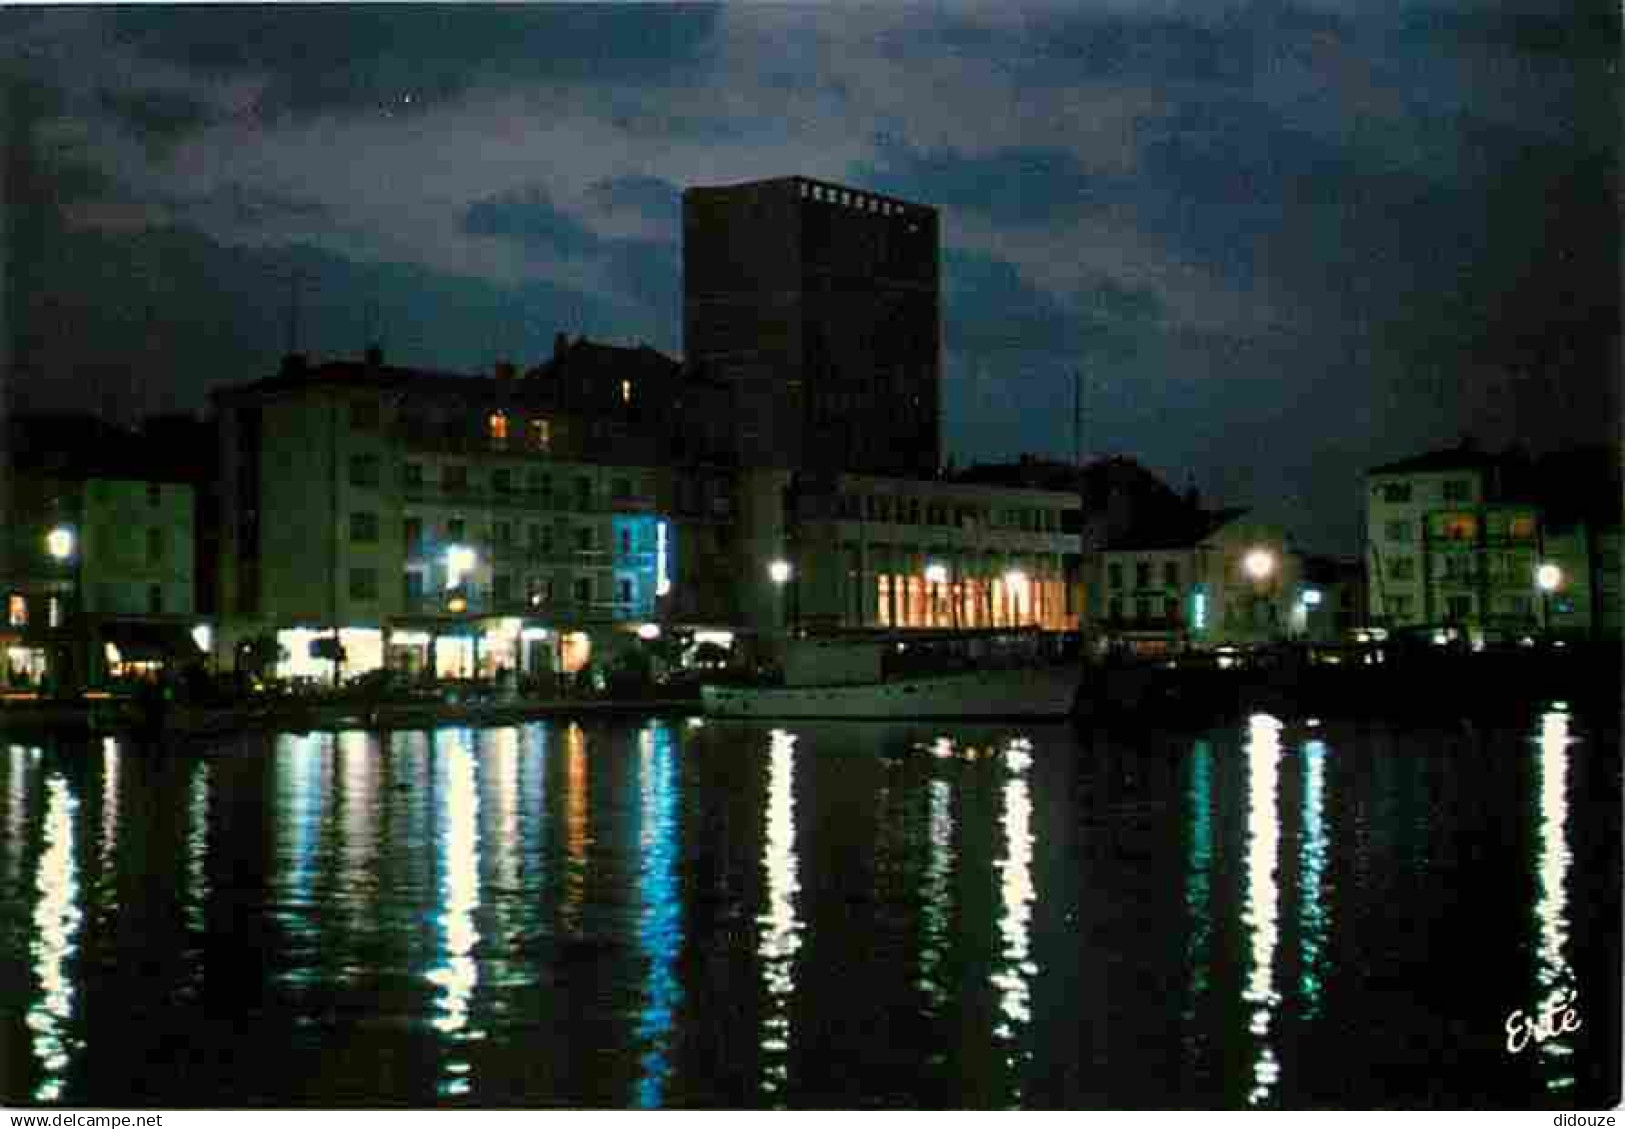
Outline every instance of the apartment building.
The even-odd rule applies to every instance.
[[[672,584],[679,532],[657,503],[672,492],[665,441],[681,379],[677,363],[646,347],[626,348],[560,339],[551,360],[525,373],[503,364],[491,375],[465,376],[386,365],[377,350],[361,360],[309,365],[295,356],[275,376],[216,394],[222,481],[221,603],[232,647],[267,633],[279,640],[284,674],[333,677],[385,666],[452,676],[490,675],[499,670],[573,670],[657,613]]]

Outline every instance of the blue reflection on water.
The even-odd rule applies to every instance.
[[[681,996],[675,964],[683,939],[680,891],[677,880],[678,846],[678,787],[673,737],[669,725],[655,720],[639,732],[640,864],[638,887],[640,905],[639,944],[648,967],[644,1009],[637,1025],[637,1038],[645,1047],[640,1063],[642,1073],[636,1101],[642,1109],[662,1106],[671,1069],[668,1057],[674,1013]]]
[[[1193,1052],[1199,1043],[1195,1026],[1199,1005],[1209,990],[1211,974],[1213,829],[1212,812],[1212,751],[1210,741],[1199,739],[1194,742],[1189,764],[1189,782],[1188,789],[1190,838],[1185,897],[1189,930],[1186,952],[1186,964],[1190,974],[1190,985],[1185,997],[1184,1019],[1187,1025],[1186,1046]]]
[[[1301,760],[1303,776],[1300,889],[1299,895],[1300,967],[1299,989],[1303,1015],[1311,1019],[1319,1014],[1324,974],[1324,951],[1330,927],[1330,911],[1324,900],[1324,872],[1327,864],[1328,842],[1324,813],[1326,746],[1321,740],[1309,740],[1303,747]]]
[[[932,779],[927,786],[928,818],[928,853],[921,891],[922,939],[920,957],[920,988],[926,995],[930,1010],[935,1011],[947,1002],[948,994],[941,966],[950,943],[951,879],[954,856],[954,821],[952,809],[952,786],[944,779]]]

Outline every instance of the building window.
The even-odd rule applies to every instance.
[[[1135,601],[1135,611],[1136,619],[1144,621],[1150,620],[1152,616],[1151,607],[1151,598],[1144,596],[1138,596]]]
[[[1525,514],[1518,514],[1512,518],[1509,527],[1509,539],[1516,541],[1532,541],[1535,537],[1535,519],[1533,515]]]
[[[544,577],[532,577],[529,584],[529,601],[532,606],[538,606],[551,603],[554,595],[553,579]]]
[[[354,600],[371,600],[377,597],[377,570],[372,568],[351,568],[349,575],[349,597]]]
[[[361,487],[377,487],[379,480],[379,458],[375,455],[351,455],[348,462],[348,477],[351,485]]]
[[[1108,585],[1110,588],[1119,589],[1123,587],[1123,570],[1120,562],[1112,562],[1107,566],[1108,576]]]
[[[444,467],[442,482],[444,489],[450,492],[461,492],[466,491],[469,485],[469,468],[462,464],[455,464]]]
[[[620,383],[620,391],[623,404],[630,404],[632,397],[632,382],[628,379],[622,379]]]
[[[551,421],[544,418],[538,418],[530,421],[529,435],[530,441],[530,446],[534,449],[545,453],[551,451],[552,443],[552,434]]]
[[[1471,485],[1469,481],[1453,479],[1444,482],[1442,488],[1442,497],[1445,502],[1462,502],[1469,501],[1471,497]]]
[[[634,600],[633,589],[633,582],[629,579],[623,578],[618,580],[618,602],[624,605],[628,605],[632,604]]]
[[[151,584],[148,588],[148,614],[162,614],[164,608],[163,589],[160,584]]]
[[[1178,620],[1178,614],[1179,602],[1176,596],[1165,596],[1163,599],[1163,609],[1162,614],[1165,619],[1171,622]]]
[[[466,524],[464,519],[460,518],[449,519],[447,526],[447,539],[452,542],[461,542],[466,535]]]
[[[379,535],[379,524],[377,514],[369,512],[355,512],[350,515],[350,541],[360,543],[377,543]]]
[[[541,496],[545,502],[550,502],[552,491],[552,480],[548,474],[533,470],[529,473],[529,487],[531,492]]]
[[[512,599],[512,577],[504,573],[496,573],[493,578],[493,596],[499,604],[508,604]]]
[[[620,551],[623,556],[629,556],[632,552],[632,536],[630,530],[624,529],[620,531]]]
[[[575,602],[579,605],[588,605],[591,601],[591,578],[581,577],[574,580],[574,592]]]
[[[488,433],[493,447],[500,448],[506,447],[509,435],[508,418],[505,413],[499,411],[491,413],[488,419]]]
[[[424,484],[423,466],[418,463],[405,463],[402,468],[402,477],[403,485],[409,490],[420,490]]]
[[[23,595],[12,593],[8,599],[8,625],[15,627],[24,627],[28,623],[27,600]]]
[[[1385,535],[1387,540],[1394,542],[1409,542],[1413,540],[1414,534],[1414,523],[1409,520],[1400,519],[1388,521],[1385,525]]]
[[[1447,598],[1447,618],[1452,621],[1460,621],[1469,618],[1472,613],[1472,600],[1470,596],[1460,595],[1454,595]]]
[[[590,479],[578,476],[575,480],[575,493],[577,508],[583,511],[588,510],[591,505],[592,484]]]
[[[1165,587],[1177,589],[1180,583],[1179,566],[1177,562],[1165,562],[1163,570]]]
[[[415,603],[423,598],[425,587],[424,573],[417,571],[408,571],[405,575],[405,597],[408,603]]]
[[[1151,564],[1147,562],[1137,562],[1135,566],[1135,588],[1148,588],[1151,584]]]
[[[1415,578],[1415,558],[1407,556],[1400,556],[1392,559],[1389,563],[1389,574],[1391,579],[1396,580],[1408,581]]]
[[[494,542],[500,546],[510,546],[513,542],[513,528],[510,522],[500,521],[494,524]]]
[[[593,547],[592,527],[588,526],[580,526],[575,529],[576,548],[580,551],[591,551]]]
[[[511,471],[507,468],[499,468],[492,471],[492,490],[499,494],[508,494],[512,492],[512,478]]]
[[[405,551],[408,555],[418,555],[423,548],[424,532],[423,520],[419,517],[407,517],[403,523],[403,536]]]
[[[147,499],[149,507],[155,508],[161,505],[162,497],[162,486],[158,483],[148,483],[146,487]]]
[[[369,398],[363,399],[351,400],[349,404],[349,426],[352,431],[372,431],[377,428],[379,420],[379,407],[377,401]]]
[[[1477,531],[1477,523],[1473,514],[1454,514],[1445,516],[1442,523],[1442,534],[1447,540],[1462,541],[1472,541],[1476,539]]]
[[[164,558],[164,542],[162,528],[147,528],[146,533],[146,555],[147,563],[154,564],[162,562]]]
[[[1394,615],[1400,617],[1407,617],[1412,614],[1413,598],[1408,595],[1398,595],[1389,598],[1387,602]]]
[[[612,481],[612,493],[615,498],[620,499],[630,499],[633,493],[629,479],[623,478],[617,478]]]
[[[1383,500],[1388,503],[1407,503],[1411,501],[1411,487],[1409,483],[1388,483],[1381,488]]]
[[[1110,598],[1108,616],[1111,621],[1120,621],[1123,619],[1124,609],[1123,598],[1119,596],[1114,596]]]

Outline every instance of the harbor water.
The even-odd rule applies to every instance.
[[[1059,725],[707,724],[684,718],[547,721],[500,728],[258,735],[155,751],[102,738],[0,748],[0,1100],[9,1105],[125,1107],[1146,1107],[1459,1106],[1586,1108],[1619,1100],[1620,755],[1617,722],[1543,708],[1501,729],[1261,716],[1189,731]]]

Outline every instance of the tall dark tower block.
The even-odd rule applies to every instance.
[[[915,476],[934,476],[941,460],[939,216],[933,208],[819,181],[793,177],[722,187],[695,187],[684,192],[684,345],[686,358],[732,384],[737,392],[739,451],[744,464]]]

